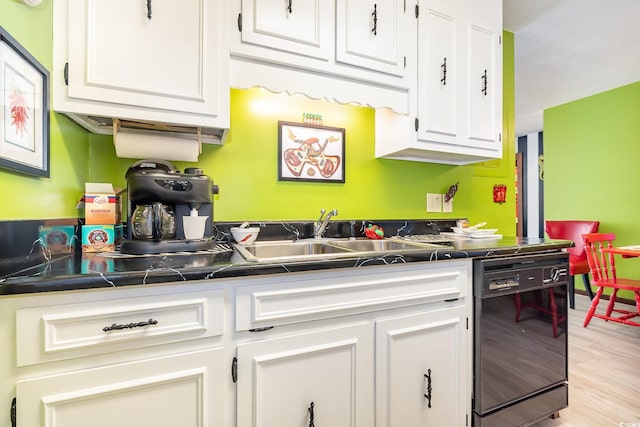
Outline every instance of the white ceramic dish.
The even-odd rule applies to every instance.
[[[464,233],[473,236],[486,236],[495,234],[498,230],[499,229],[481,229],[471,230],[465,229]]]
[[[491,235],[496,233],[499,229],[481,229],[473,227],[468,227],[464,228],[458,227],[452,227],[452,229],[455,234],[466,235]]]
[[[245,245],[253,243],[257,238],[260,231],[260,227],[248,227],[244,228],[236,227],[231,227],[230,230],[232,235],[234,239],[238,244]]]

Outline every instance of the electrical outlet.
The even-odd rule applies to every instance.
[[[427,193],[427,212],[442,212],[442,194]]]
[[[441,210],[445,213],[452,213],[453,211],[453,198],[451,199],[447,202],[444,201],[444,194],[443,197],[443,210]]]

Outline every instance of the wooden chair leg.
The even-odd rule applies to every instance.
[[[591,300],[593,300],[594,296],[593,291],[592,292],[589,276],[588,272],[587,274],[582,275],[585,288],[585,289],[587,292],[590,299]]]
[[[586,315],[585,320],[583,326],[584,327],[586,328],[590,322],[594,314],[599,301],[601,296],[603,292],[603,288],[602,287],[598,287],[597,291],[592,301],[589,309]]]
[[[568,285],[569,305],[572,310],[573,309],[575,308],[575,280],[573,275],[569,275],[568,281]]]
[[[617,296],[618,289],[614,288],[609,298],[609,302],[607,306],[606,313],[605,312],[606,317],[610,317],[612,312],[614,311],[614,308]]]

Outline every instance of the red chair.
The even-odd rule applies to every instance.
[[[589,280],[589,268],[583,242],[582,235],[588,233],[597,233],[599,226],[599,221],[586,221],[568,220],[566,221],[545,221],[545,230],[549,238],[556,239],[572,240],[575,246],[567,249],[570,257],[569,262],[569,280],[568,284],[569,304],[572,309],[575,307],[575,275],[582,274],[585,287],[591,301],[594,297]]]
[[[608,247],[614,247],[612,243],[616,235],[612,233],[590,233],[583,236],[588,263],[593,279],[592,283],[597,287],[597,291],[586,316],[583,327],[587,327],[593,316],[603,319],[640,327],[640,323],[629,320],[640,315],[640,280],[617,278],[613,253],[604,253],[601,248]],[[636,306],[636,311],[622,310],[615,308],[617,293],[621,289],[634,291]],[[606,310],[605,315],[594,313],[606,287],[612,290]],[[612,316],[613,313],[619,313],[621,316]]]

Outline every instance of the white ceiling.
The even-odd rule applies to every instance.
[[[543,130],[542,110],[631,83],[640,81],[640,0],[503,0],[504,16],[504,28],[515,34],[515,129],[518,136]]]

